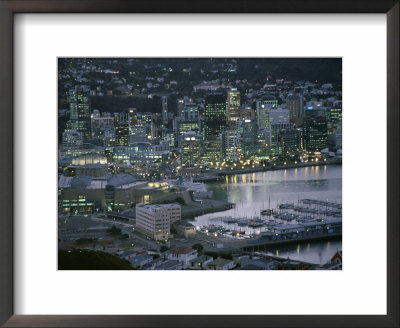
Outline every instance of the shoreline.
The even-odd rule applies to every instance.
[[[248,248],[262,248],[267,249],[271,247],[278,246],[294,244],[300,243],[303,244],[309,242],[316,242],[320,241],[333,240],[342,241],[342,233],[334,233],[330,234],[325,234],[313,236],[309,236],[301,238],[285,239],[272,241],[268,241],[258,240],[255,242],[242,247],[243,249]]]
[[[219,171],[213,172],[218,176],[231,175],[240,174],[244,174],[260,172],[271,171],[300,168],[307,167],[319,166],[332,165],[342,165],[342,161],[340,160],[336,160],[334,161],[318,162],[291,164],[283,165],[279,165],[272,167],[262,167],[251,169],[229,170]]]

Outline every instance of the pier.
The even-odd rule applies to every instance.
[[[220,176],[227,175],[243,174],[259,172],[268,171],[272,171],[288,169],[307,167],[317,166],[332,165],[342,165],[342,159],[331,159],[326,161],[312,162],[302,162],[295,164],[294,163],[283,165],[284,164],[279,164],[272,166],[266,166],[264,167],[260,166],[253,168],[238,169],[236,168],[232,170],[231,169],[227,170],[219,170],[214,173]]]
[[[219,201],[211,199],[202,199],[182,206],[182,219],[188,219],[205,214],[210,213],[229,210],[235,207],[234,203]]]

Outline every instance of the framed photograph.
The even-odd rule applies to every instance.
[[[0,190],[3,213],[1,220],[0,321],[5,327],[28,326],[244,326],[320,326],[399,327],[398,259],[398,220],[399,38],[399,1],[321,1],[287,1],[186,4],[181,1],[96,1],[81,3],[66,1],[0,1],[1,42],[1,141],[4,152]]]

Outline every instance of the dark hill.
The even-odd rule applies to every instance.
[[[63,250],[59,250],[58,255],[58,269],[61,270],[132,270],[132,266],[130,264],[127,260],[121,259],[114,255],[99,251],[77,250],[67,251]]]

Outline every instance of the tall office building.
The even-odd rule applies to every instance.
[[[222,131],[224,131],[227,127],[227,113],[226,96],[219,94],[214,94],[206,96],[205,101],[205,114],[204,135],[205,139],[214,139],[218,137]]]
[[[290,112],[290,122],[296,126],[300,126],[302,124],[303,114],[303,99],[302,94],[289,94],[287,98],[286,99],[286,106]]]
[[[289,129],[281,130],[278,134],[278,145],[281,150],[281,151],[288,152],[295,151],[299,149],[299,134],[297,129],[294,129],[293,124]]]
[[[281,141],[282,134],[286,131],[292,130],[293,128],[293,124],[289,123],[277,123],[275,124],[271,124],[270,141],[270,148],[274,153],[279,154],[282,152],[282,145]]]
[[[199,118],[199,107],[197,104],[189,103],[184,106],[182,116],[180,116],[188,120],[195,120]]]
[[[115,136],[115,146],[128,146],[129,142],[129,136],[130,124],[132,119],[133,113],[134,112],[129,110],[125,110],[123,111],[118,113],[114,113]]]
[[[256,147],[257,133],[258,129],[257,127],[257,123],[256,119],[244,118],[236,122],[236,130],[239,136],[240,152],[244,154],[248,155],[254,151]]]
[[[222,136],[217,137],[219,138],[204,140],[203,143],[203,155],[202,157],[203,161],[208,162],[213,162],[218,161],[222,159],[222,145],[223,147],[222,140]]]
[[[321,115],[315,110],[305,110],[305,115],[303,123],[303,145],[306,151],[319,151],[322,149],[327,147],[327,121],[325,117]]]
[[[200,133],[200,123],[198,119],[194,120],[190,120],[182,118],[176,118],[174,122],[175,138],[177,142],[178,147],[182,146],[182,139],[185,133],[191,131],[198,133]]]
[[[166,126],[168,123],[168,100],[167,96],[163,96],[162,99],[162,121],[164,126]]]
[[[148,141],[148,125],[147,125],[145,120],[143,119],[133,119],[131,122],[130,126],[129,135],[129,143],[131,144]]]
[[[101,114],[94,111],[91,120],[91,131],[92,137],[97,137],[101,136],[102,132],[103,129],[108,128],[113,128],[114,126],[114,118],[108,113],[104,113],[103,117]]]
[[[227,92],[227,113],[228,123],[229,129],[233,130],[235,127],[235,122],[240,119],[240,92],[235,88],[233,88]]]
[[[137,115],[137,120],[136,122],[141,122],[141,124],[145,125],[146,129],[146,140],[149,141],[155,138],[156,136],[155,129],[155,125],[153,121],[153,117],[152,113],[142,113],[139,115]],[[135,118],[134,120],[133,118],[131,125],[135,123]]]
[[[90,102],[89,93],[81,89],[78,88],[74,89],[70,89],[69,92],[70,124],[72,129],[82,133],[84,140],[91,138],[91,117]]]
[[[205,100],[205,114],[203,136],[204,134],[204,160],[211,162],[219,159],[222,155],[222,144],[221,135],[227,128],[227,111],[226,96],[219,94],[213,94],[207,96]]]
[[[223,135],[223,141],[222,139],[223,147],[223,156],[225,160],[234,160],[238,159],[239,137],[237,130],[236,131],[236,128],[233,130],[226,130]],[[236,127],[236,123],[235,126]]]
[[[65,148],[75,148],[79,147],[83,145],[83,138],[82,133],[74,130],[65,130],[62,135],[62,143]]]
[[[302,87],[295,87],[294,90],[296,95],[299,97],[300,101],[300,120],[299,125],[302,125],[304,118],[304,88]]]
[[[190,104],[191,101],[188,96],[184,96],[184,97],[177,100],[177,116],[183,118],[185,117],[185,113],[184,109],[186,105]]]
[[[326,116],[328,121],[334,123],[338,123],[336,122],[342,121],[342,111],[341,104],[333,107],[330,107],[326,109]]]
[[[177,100],[177,116],[183,118],[184,118],[184,112],[185,102],[183,98],[181,98]]]
[[[188,166],[193,166],[194,164],[199,162],[201,153],[201,135],[193,131],[189,131],[189,132],[184,133],[182,142],[181,163]]]
[[[129,128],[129,124],[124,122],[119,122],[115,128],[115,145],[118,146],[128,146]]]
[[[265,96],[259,100],[256,101],[256,112],[258,129],[260,130],[265,129],[269,129],[270,127],[270,112],[272,108],[276,108],[278,104],[278,103],[277,99],[273,96],[268,95],[270,96]]]

